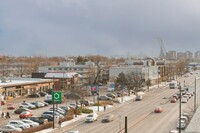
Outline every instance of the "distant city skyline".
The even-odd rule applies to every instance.
[[[194,53],[200,50],[199,41],[200,43],[200,31],[199,33],[200,25],[200,6],[198,0],[179,0],[167,1],[153,0],[150,2],[147,0],[142,1],[134,0],[111,0],[109,1],[103,0],[96,1],[84,0],[18,0],[20,1],[13,0],[2,0],[0,6],[0,55],[25,56],[34,56],[38,55],[45,56],[65,56],[92,55],[115,56],[121,56],[125,57],[130,56],[141,56],[158,57],[160,53],[160,43],[157,38],[161,38],[166,51],[172,51],[183,52],[190,51]]]

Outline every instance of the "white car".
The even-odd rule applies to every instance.
[[[78,131],[68,131],[68,133],[81,133]]]
[[[19,120],[12,120],[7,123],[9,125],[15,126],[14,127],[23,129],[23,130],[27,128],[30,128],[30,125],[23,122]]]
[[[168,133],[179,133],[179,131],[177,130],[172,130]]]
[[[21,128],[17,128],[12,125],[6,125],[2,127],[1,126],[0,131],[5,132],[9,132],[18,131],[19,132],[23,130]]]
[[[24,102],[20,104],[19,108],[25,108],[32,109],[36,108],[36,106],[32,104],[27,102]]]
[[[177,129],[181,128],[179,129],[184,129],[186,126],[186,122],[183,120],[181,120],[181,126],[179,120],[177,123],[177,127],[176,125]],[[180,125],[180,126],[179,127],[179,125]]]
[[[181,100],[182,103],[187,103],[188,102],[187,98],[182,97]]]
[[[92,114],[87,115],[87,116],[85,120],[85,122],[92,122],[97,121],[98,117],[98,114],[94,113]]]
[[[30,125],[30,127],[38,127],[39,125],[39,123],[31,121],[31,120],[24,119],[22,120],[21,121]]]

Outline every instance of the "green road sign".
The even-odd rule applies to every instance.
[[[52,101],[57,102],[61,102],[62,100],[62,93],[60,92],[52,92]]]

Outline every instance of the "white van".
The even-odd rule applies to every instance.
[[[81,133],[78,131],[70,131],[67,133]]]

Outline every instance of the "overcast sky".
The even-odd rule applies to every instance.
[[[6,55],[23,56],[32,56],[36,55],[51,56],[82,55],[92,55],[96,54],[108,56],[118,55],[122,55],[126,56],[131,55],[137,55],[158,56],[160,51],[160,44],[157,38],[162,38],[164,46],[167,51],[172,50],[180,51],[184,52],[188,50],[194,52],[200,50],[200,0],[0,0],[0,54]]]

